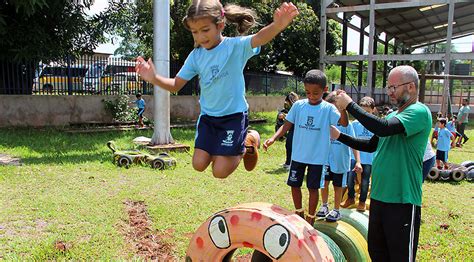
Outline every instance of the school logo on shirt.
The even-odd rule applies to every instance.
[[[364,127],[362,131],[361,136],[369,137],[370,135],[369,131]]]
[[[307,119],[306,126],[309,127],[314,127],[313,122],[314,121],[314,117],[312,116],[308,116]]]
[[[300,125],[297,127],[304,129],[316,131],[320,131],[320,129],[319,127],[315,127],[314,122],[314,117],[312,116],[307,116],[307,120],[305,124],[304,125]]]
[[[211,66],[211,80],[210,78],[211,82],[214,78],[216,78],[219,73],[220,69],[219,71],[219,66],[217,65],[213,65],[215,66]]]
[[[227,130],[226,133],[227,131],[227,136],[225,140],[222,140],[222,144],[220,145],[227,146],[232,146],[233,144],[233,138],[234,130]]]

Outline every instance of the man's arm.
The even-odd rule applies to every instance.
[[[374,115],[369,113],[364,110],[354,102],[350,102],[347,107],[347,111],[359,121],[362,125],[377,136],[382,137],[390,136],[398,134],[405,134],[405,129],[403,125],[397,117],[393,117],[388,120],[383,118],[380,118]]]
[[[336,127],[332,126],[330,128],[330,137],[337,140],[346,145],[354,149],[362,151],[371,153],[376,151],[378,145],[379,139],[380,138],[375,135],[368,139],[356,138],[345,134],[340,132]]]

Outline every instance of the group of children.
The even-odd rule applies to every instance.
[[[338,141],[330,139],[330,127],[333,126],[341,132],[352,136],[365,137],[372,137],[371,133],[356,121],[349,123],[347,114],[345,110],[338,110],[335,105],[336,97],[336,92],[327,93],[327,80],[323,72],[319,70],[310,70],[306,75],[303,81],[307,98],[294,102],[290,109],[286,108],[285,115],[277,117],[277,129],[274,135],[265,141],[262,147],[266,150],[277,140],[291,130],[293,134],[290,136],[292,147],[290,162],[284,162],[290,165],[287,183],[291,188],[296,213],[305,219],[310,223],[314,223],[315,217],[325,217],[327,221],[333,222],[341,219],[340,207],[344,188],[349,185],[349,197],[343,205],[345,207],[355,203],[354,182],[356,178],[356,173],[362,173],[361,192],[357,210],[364,211],[368,191],[372,159],[372,154],[351,149]],[[302,194],[301,187],[306,172],[306,183],[309,193],[308,211],[306,217],[302,202]],[[375,109],[374,99],[365,96],[359,103],[368,112],[373,113]],[[329,181],[332,181],[334,192],[334,208],[330,211],[328,206],[329,186]],[[316,213],[317,206],[319,201],[319,189],[321,189],[322,204],[320,210]],[[283,117],[285,121],[279,128],[278,123]]]

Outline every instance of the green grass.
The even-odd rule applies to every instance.
[[[111,163],[111,153],[106,146],[107,140],[115,140],[119,148],[130,148],[132,139],[138,136],[152,137],[152,130],[87,134],[70,134],[54,129],[0,129],[0,152],[22,158],[23,166],[0,166],[0,260],[137,260],[133,248],[126,243],[122,229],[127,220],[124,201],[128,199],[145,201],[153,228],[161,232],[171,233],[171,237],[165,240],[175,247],[174,251],[179,260],[183,259],[191,235],[205,220],[215,212],[241,203],[259,201],[270,202],[293,210],[289,187],[285,183],[288,173],[279,167],[284,160],[284,143],[278,142],[266,153],[261,153],[261,160],[256,170],[250,173],[241,167],[226,180],[214,179],[209,170],[202,173],[194,171],[191,164],[191,153],[171,153],[178,159],[178,166],[175,170],[157,171],[148,167],[134,166],[129,169],[118,168]],[[466,181],[460,183],[424,183],[422,221],[418,257],[419,261],[442,260],[470,261],[474,259],[472,251],[473,235],[473,184]],[[474,159],[474,146],[469,142],[463,149],[454,149],[450,154],[450,159],[456,163]],[[263,113],[252,117],[268,117],[269,123],[252,126],[259,131],[264,139],[273,134],[275,113]],[[193,146],[194,129],[172,129],[172,135],[177,142]],[[72,247],[66,252],[57,251],[54,247],[55,240],[70,243]],[[448,230],[440,229],[440,224],[449,224]],[[472,128],[467,134],[474,137]]]

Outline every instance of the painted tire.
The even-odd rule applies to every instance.
[[[461,163],[461,165],[467,168],[472,167],[470,166],[474,166],[474,161],[470,161],[468,160],[469,161],[465,161]]]
[[[368,232],[368,228],[369,220],[368,216],[367,216],[360,212],[354,210],[346,209],[340,209],[342,217],[341,220],[349,224],[355,228],[364,238],[367,242]]]
[[[428,179],[433,181],[438,179],[440,176],[440,170],[436,167],[432,167],[428,173],[427,176]]]
[[[132,159],[130,157],[126,156],[120,156],[118,160],[117,161],[117,165],[121,167],[125,167],[128,168],[132,163]]]
[[[361,234],[353,227],[347,223],[342,221],[334,222],[316,221],[314,226],[317,230],[322,232],[330,237],[339,247],[348,261],[371,261],[368,253],[368,249],[367,242]]]
[[[451,176],[451,170],[440,170],[440,179],[444,181],[446,181],[450,180]]]
[[[465,178],[466,174],[465,176],[465,171],[460,169],[457,169],[452,172],[452,178],[453,180],[459,182],[461,181]]]
[[[343,253],[339,247],[329,236],[325,234],[320,231],[318,231],[318,233],[324,240],[328,246],[334,258],[334,262],[343,262],[347,261],[345,258]]]
[[[151,167],[155,169],[162,170],[163,170],[165,166],[165,162],[161,159],[157,158],[159,159],[154,159],[151,164]]]
[[[466,179],[470,181],[473,181],[474,179],[474,169],[470,169],[470,171],[469,169],[466,175]]]
[[[223,261],[231,258],[232,254],[236,249],[244,247],[251,248],[258,251],[273,260],[290,261],[334,261],[331,251],[316,229],[312,228],[306,221],[297,215],[276,205],[265,203],[247,203],[218,212],[212,216],[198,228],[191,240],[186,253],[186,261]]]

